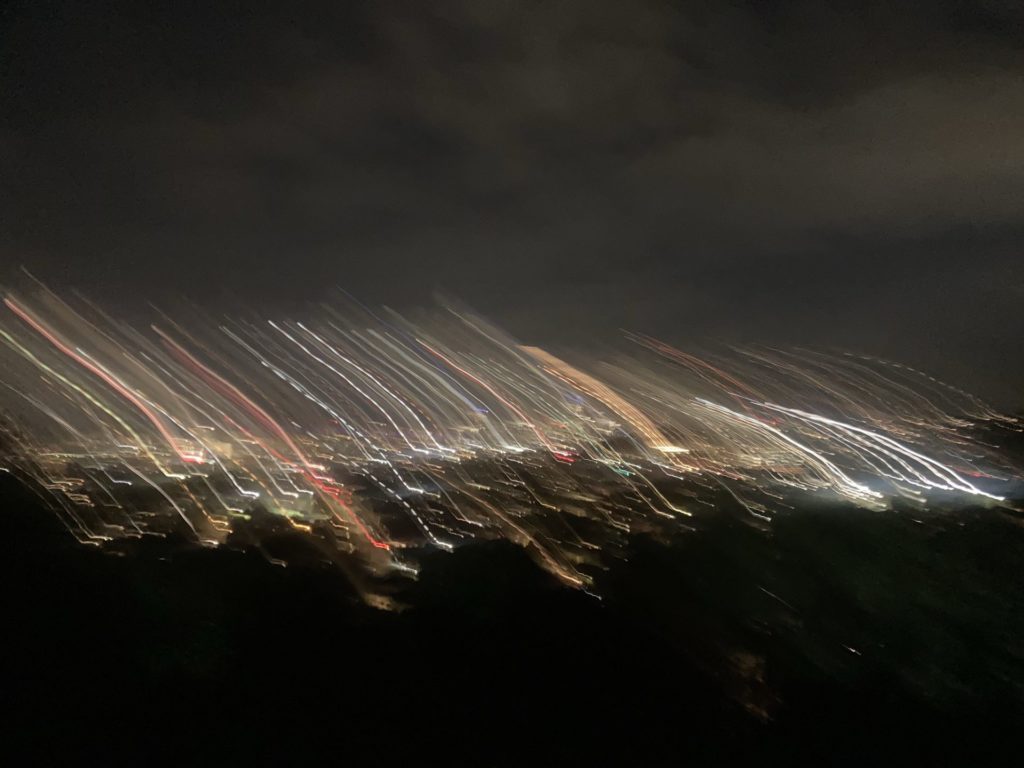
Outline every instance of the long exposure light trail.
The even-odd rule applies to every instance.
[[[980,436],[985,428],[1020,429],[1020,424],[972,396],[904,366],[854,355],[758,348],[701,357],[645,335],[627,334],[618,351],[600,359],[524,346],[481,319],[440,306],[417,322],[330,306],[301,319],[203,321],[201,317],[168,318],[141,331],[111,318],[88,303],[75,308],[46,290],[29,297],[6,295],[0,325],[0,468],[40,492],[80,542],[101,546],[147,536],[183,535],[216,547],[257,519],[274,521],[346,568],[369,603],[389,607],[388,579],[416,574],[419,553],[488,538],[504,538],[523,546],[539,564],[568,585],[587,589],[602,558],[613,556],[630,532],[667,530],[729,498],[761,520],[811,494],[883,511],[947,494],[987,504],[1000,503],[1019,483],[1020,472]]]

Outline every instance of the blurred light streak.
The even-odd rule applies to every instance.
[[[1020,423],[957,389],[906,367],[866,357],[758,348],[700,357],[644,335],[627,333],[624,344],[604,358],[562,356],[517,342],[479,317],[444,307],[412,322],[392,312],[387,323],[360,306],[355,313],[328,307],[301,320],[212,323],[196,313],[170,318],[140,331],[84,301],[78,309],[44,289],[28,300],[5,295],[6,316],[0,317],[0,469],[36,489],[80,542],[108,546],[125,539],[182,533],[205,545],[224,545],[232,535],[255,537],[274,521],[346,570],[371,604],[389,607],[392,578],[416,576],[419,552],[501,537],[520,544],[563,583],[587,590],[603,558],[616,556],[631,531],[671,532],[698,509],[734,503],[763,522],[809,493],[879,510],[926,503],[937,494],[999,504],[1020,479],[1020,471],[981,436],[991,427],[1020,431]]]

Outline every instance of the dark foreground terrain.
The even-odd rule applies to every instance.
[[[603,601],[559,587],[512,544],[483,544],[429,557],[421,578],[402,597],[411,608],[397,615],[362,607],[339,572],[315,567],[275,567],[258,553],[202,549],[155,539],[125,557],[78,546],[20,487],[0,477],[0,587],[3,615],[3,750],[22,764],[129,762],[326,764],[381,763],[494,765],[881,764],[1015,764],[1024,709],[1024,530],[1018,520],[992,509],[938,514],[878,513],[838,508],[789,513],[763,528],[730,511],[709,513],[667,546],[643,539],[599,581]]]

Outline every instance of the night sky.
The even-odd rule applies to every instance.
[[[22,264],[54,288],[76,288],[125,314],[184,295],[215,306],[230,296],[270,312],[289,312],[340,287],[367,301],[403,308],[428,302],[436,290],[457,296],[531,343],[586,345],[628,327],[686,345],[731,342],[840,347],[906,361],[1011,407],[1024,406],[1024,311],[1024,6],[1016,0],[661,2],[603,0],[412,2],[26,2],[6,2],[0,11],[0,281],[19,286]]]

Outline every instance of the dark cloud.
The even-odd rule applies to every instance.
[[[1024,204],[1024,11],[1018,2],[985,2],[535,2],[165,3],[80,4],[38,1],[7,4],[0,26],[5,107],[0,113],[0,278],[24,263],[47,279],[123,304],[184,293],[209,302],[228,292],[282,308],[340,285],[367,299],[401,305],[422,301],[433,288],[449,290],[537,341],[580,341],[625,325],[674,338],[844,345],[903,358],[1010,402],[1024,373],[1020,356]]]

